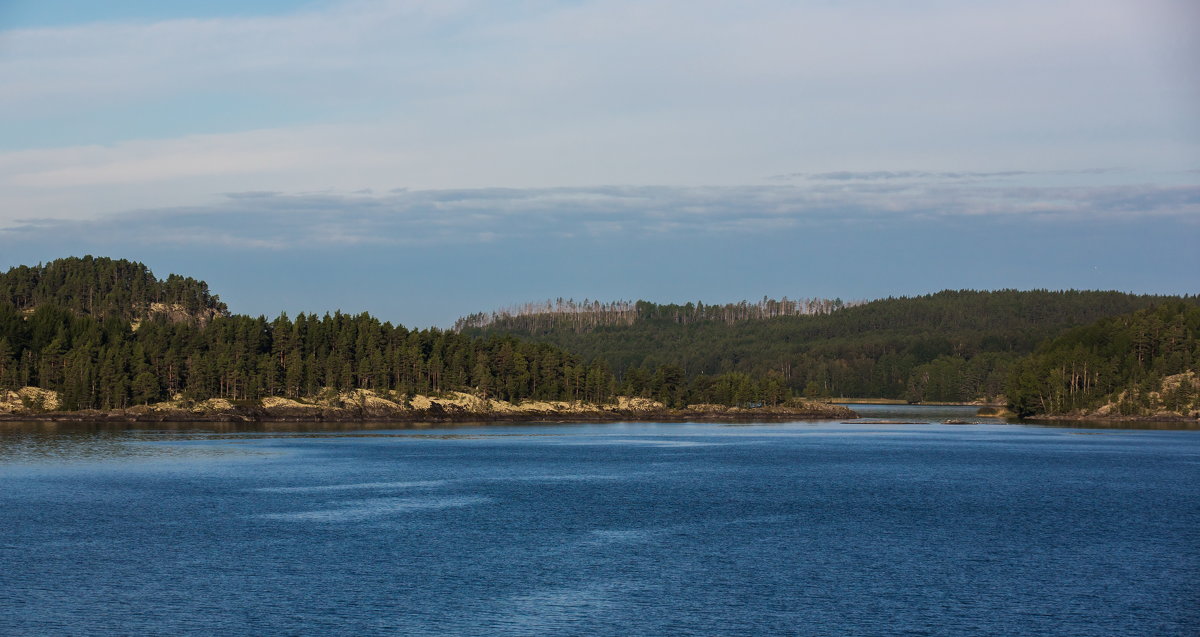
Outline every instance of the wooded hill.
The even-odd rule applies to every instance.
[[[64,409],[113,409],[165,400],[256,399],[272,396],[300,399],[364,388],[394,399],[456,390],[512,402],[526,400],[608,402],[618,395],[656,399],[671,408],[704,403],[741,406],[780,405],[793,395],[904,398],[915,401],[963,401],[999,395],[1009,388],[1020,410],[1054,413],[1089,407],[1123,390],[1130,409],[1150,398],[1154,385],[1195,366],[1195,298],[1078,291],[949,291],[913,298],[892,298],[858,305],[818,299],[713,305],[610,304],[558,302],[464,320],[456,330],[410,329],[363,314],[281,315],[274,319],[231,314],[204,282],[174,274],[161,281],[141,263],[83,256],[0,273],[0,396],[27,385],[57,392]],[[1109,322],[1081,331],[1017,364],[1040,344],[1070,328],[1123,314],[1134,316],[1128,335]],[[1138,367],[1117,358],[1126,340],[1138,355]]]
[[[785,390],[811,396],[876,397],[922,401],[968,401],[1001,395],[1013,364],[1043,342],[1074,326],[1168,302],[1198,303],[1198,297],[1140,295],[1098,291],[982,291],[960,290],[915,297],[890,298],[849,307],[832,305],[825,311],[730,321],[696,309],[731,306],[632,304],[633,320],[586,320],[587,309],[516,316],[496,315],[480,327],[470,320],[458,324],[462,334],[473,336],[505,334],[555,345],[587,359],[600,358],[622,379],[643,378],[662,366],[677,366],[688,379],[739,372],[755,378],[775,378]]]
[[[192,278],[172,274],[164,280],[158,280],[143,263],[86,256],[65,258],[35,266],[16,266],[0,276],[0,304],[7,303],[17,310],[28,313],[43,305],[51,304],[74,313],[101,318],[117,317],[129,321],[159,313],[173,314],[177,321],[185,318],[208,320],[216,316],[229,314],[226,305],[209,292],[207,284]]]
[[[839,299],[810,298],[793,300],[786,297],[776,300],[765,297],[754,304],[746,301],[722,305],[688,304],[656,304],[644,301],[619,301],[607,303],[585,299],[581,302],[561,298],[506,308],[489,313],[477,313],[458,319],[453,327],[458,333],[471,328],[542,333],[563,329],[583,333],[605,326],[627,326],[641,321],[668,320],[679,325],[715,321],[727,324],[788,316],[800,316],[825,314],[866,302],[860,301],[847,303]]]
[[[605,403],[617,395],[648,397],[675,408],[694,403],[779,405],[790,397],[777,378],[755,379],[744,374],[687,379],[679,368],[667,364],[619,380],[602,360],[570,353],[553,345],[501,335],[473,336],[435,329],[412,330],[363,314],[281,315],[274,319],[231,314],[202,281],[173,275],[159,281],[142,263],[86,257],[64,259],[33,267],[17,267],[0,276],[0,397],[26,385],[57,392],[63,409],[113,409],[177,398],[197,401],[215,398],[251,401],[271,395],[297,399],[364,388],[395,399],[457,390],[516,403],[525,399]]]
[[[1083,415],[1128,416],[1167,413],[1195,416],[1200,409],[1200,340],[1200,308],[1186,303],[1166,303],[1156,307],[1098,321],[1090,325],[1074,328],[1037,348],[1036,352],[1016,363],[1007,389],[1012,407],[1021,415]]]

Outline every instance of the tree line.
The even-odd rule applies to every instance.
[[[688,306],[660,305],[639,301],[636,319],[627,323],[596,320],[592,326],[576,312],[569,314],[532,315],[495,320],[480,328],[460,324],[461,333],[471,335],[506,334],[555,345],[589,359],[600,358],[618,375],[645,374],[664,365],[677,366],[689,380],[739,372],[759,380],[776,377],[788,392],[810,396],[875,397],[924,401],[966,401],[1003,395],[1013,365],[1043,342],[1068,328],[1167,302],[1198,303],[1198,296],[1135,295],[1111,291],[998,290],[991,291],[957,290],[913,297],[888,298],[831,311],[728,322],[721,320],[682,320]]]
[[[608,326],[628,326],[640,321],[665,321],[681,325],[703,322],[718,322],[729,325],[745,321],[758,320],[787,316],[799,316],[825,314],[864,303],[860,301],[845,302],[840,299],[807,298],[803,299],[772,299],[764,296],[761,300],[753,303],[745,300],[735,303],[715,305],[700,302],[681,304],[658,304],[645,301],[618,301],[606,303],[586,299],[581,302],[561,298],[509,307],[487,313],[476,313],[458,319],[453,327],[455,331],[490,329],[500,331],[514,331],[531,332],[567,329],[577,332],[585,332]]]
[[[533,399],[604,403],[619,395],[648,397],[678,408],[690,403],[777,404],[790,396],[776,376],[758,378],[742,373],[690,378],[676,365],[653,366],[618,375],[602,358],[582,357],[552,345],[504,335],[474,336],[436,329],[411,330],[364,314],[299,314],[294,320],[283,314],[274,319],[230,314],[202,282],[173,275],[161,282],[142,264],[89,257],[61,260],[33,268],[17,267],[0,276],[0,391],[31,385],[59,392],[62,409],[114,409],[175,398],[253,400],[272,395],[299,399],[362,388],[398,398],[460,390],[512,402]],[[148,312],[152,302],[185,304],[194,314]]]
[[[1114,390],[1110,378],[1136,378],[1139,387],[1194,363],[1194,327],[1187,320],[1151,313],[1151,307],[1195,308],[1200,299],[1087,291],[948,291],[916,297],[889,298],[860,305],[808,302],[791,306],[774,301],[720,305],[554,301],[474,327],[462,322],[453,330],[411,330],[364,314],[282,315],[274,319],[231,314],[204,282],[175,275],[159,280],[141,263],[83,256],[0,273],[0,391],[31,385],[59,392],[65,408],[117,408],[171,398],[252,400],[267,396],[301,398],[365,388],[398,398],[457,390],[515,402],[523,400],[609,401],[618,395],[647,397],[677,408],[691,404],[776,405],[794,396],[903,398],[912,401],[964,401],[1010,393],[1022,410],[1054,412],[1091,404]],[[1099,354],[1038,354],[1036,365],[1023,358],[1068,328],[1142,310],[1128,344],[1143,372],[1113,376]],[[1065,377],[1062,392],[1047,389]]]

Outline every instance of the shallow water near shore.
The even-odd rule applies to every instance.
[[[156,424],[151,427],[36,423],[0,428],[0,634],[662,634],[1195,635],[1200,623],[1200,432],[1013,425],[974,416],[974,408],[855,405],[868,423],[812,422],[757,424],[648,423],[415,426]],[[925,424],[870,424],[871,420],[900,420]]]

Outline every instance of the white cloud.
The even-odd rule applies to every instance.
[[[18,218],[86,217],[135,208],[208,205],[218,192],[260,190],[456,189],[495,186],[530,188],[607,184],[737,185],[786,172],[875,171],[901,165],[924,171],[995,172],[1021,166],[1036,172],[1112,165],[1158,170],[1191,168],[1199,156],[1196,80],[1180,61],[1196,48],[1195,10],[1180,2],[1061,1],[880,3],[656,1],[490,3],[481,1],[349,1],[286,16],[89,25],[0,32],[0,116],[12,124],[49,129],[91,116],[114,137],[110,144],[0,151],[0,225]],[[219,112],[223,99],[257,99],[264,109],[301,110],[307,124],[198,134],[181,111],[172,135],[149,139],[137,123],[95,114],[127,110],[159,120],[189,98]]]
[[[892,227],[904,233],[912,222],[986,217],[1030,222],[1049,221],[1072,223],[1161,219],[1190,229],[1200,226],[1200,186],[1036,187],[995,180],[947,181],[937,178],[896,183],[862,182],[772,186],[689,187],[662,186],[519,189],[414,190],[379,195],[341,192],[290,194],[262,192],[228,193],[217,204],[139,211],[84,221],[44,220],[0,229],[0,241],[46,241],[49,237],[82,238],[94,244],[192,244],[280,250],[317,247],[466,245],[504,241],[527,245],[579,237],[632,239],[663,235],[680,240],[694,236],[765,235],[816,228]]]

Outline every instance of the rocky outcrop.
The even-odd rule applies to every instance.
[[[0,420],[123,421],[178,422],[201,421],[268,421],[289,422],[389,421],[406,422],[500,421],[546,421],[583,420],[588,421],[647,420],[752,420],[847,419],[856,418],[857,414],[846,407],[817,402],[797,401],[774,407],[741,408],[718,405],[691,405],[684,409],[671,409],[658,402],[643,398],[621,397],[608,404],[559,401],[526,401],[511,403],[460,392],[451,392],[434,396],[410,396],[380,395],[368,390],[339,393],[329,392],[307,400],[270,397],[254,401],[233,401],[219,398],[196,402],[177,400],[116,410],[57,411],[57,395],[35,388],[25,388],[11,395],[28,397],[0,403]]]
[[[1124,390],[1116,394],[1107,402],[1094,409],[1073,411],[1066,414],[1036,415],[1029,420],[1143,422],[1190,422],[1200,424],[1200,374],[1190,370],[1182,373],[1164,377],[1155,391]]]
[[[37,413],[57,410],[59,406],[59,398],[56,392],[35,387],[24,387],[16,391],[8,391],[0,390],[0,414],[11,413]]]

